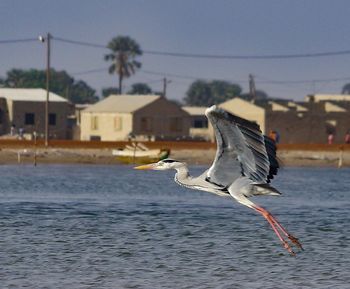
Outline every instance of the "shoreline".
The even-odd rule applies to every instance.
[[[34,164],[35,160],[34,156],[36,151],[36,164],[41,164],[115,164],[123,165],[112,154],[112,148],[41,148],[9,148],[5,148],[0,148],[0,165],[9,164]],[[338,151],[326,151],[318,150],[314,151],[306,150],[287,150],[278,150],[277,155],[282,166],[328,167],[338,167],[340,157],[342,160],[342,167],[350,167],[350,151],[346,150],[342,152]],[[214,148],[204,149],[194,149],[172,149],[170,156],[171,158],[186,162],[190,165],[205,165],[210,166],[214,159],[216,151]]]

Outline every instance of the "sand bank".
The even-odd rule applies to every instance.
[[[118,160],[112,155],[112,149],[108,148],[100,148],[96,149],[88,148],[27,148],[0,148],[0,164],[34,163],[36,153],[36,160],[37,164],[52,163],[65,163],[88,164],[119,164]],[[315,151],[305,150],[278,150],[278,156],[284,166],[330,166],[334,167],[338,166],[340,157],[342,160],[342,166],[350,166],[350,151],[346,150],[341,153],[340,151],[325,151],[319,150]],[[175,149],[171,151],[170,157],[176,159],[187,162],[189,164],[206,165],[210,165],[215,156],[216,151],[213,147],[208,149]]]

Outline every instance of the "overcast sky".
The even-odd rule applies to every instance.
[[[342,0],[264,0],[128,0],[123,1],[109,0],[62,0],[58,1],[42,0],[0,0],[0,40],[31,38],[50,32],[53,36],[105,45],[114,37],[120,35],[127,35],[135,39],[145,51],[179,52],[193,54],[230,55],[262,55],[299,54],[350,50],[350,24],[349,19],[350,1]],[[143,65],[142,70],[125,82],[125,90],[134,82],[146,82],[155,90],[162,90],[161,79],[165,76],[172,81],[168,86],[168,98],[182,99],[191,83],[197,78],[227,80],[240,84],[247,92],[249,72],[255,76],[257,89],[265,90],[270,96],[301,100],[308,93],[339,93],[343,85],[350,81],[350,54],[326,57],[289,59],[264,59],[254,60],[185,58],[144,54],[140,59]],[[117,86],[117,77],[109,75],[107,71],[108,64],[102,57],[108,51],[102,48],[83,47],[56,41],[52,41],[52,66],[58,70],[65,70],[76,78],[84,80],[100,93],[102,87]],[[45,68],[45,46],[39,42],[34,42],[0,45],[0,76],[4,77],[10,68]],[[77,73],[104,68],[107,70],[83,74]],[[285,83],[273,83],[273,81],[288,81]],[[320,82],[312,82],[312,80],[328,80]],[[310,81],[300,83],[294,81]]]

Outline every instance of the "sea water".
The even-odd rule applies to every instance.
[[[283,168],[272,184],[284,194],[280,197],[255,197],[254,201],[270,210],[291,233],[300,239],[305,249],[292,258],[283,248],[266,221],[261,216],[231,199],[179,187],[173,181],[174,171],[134,171],[130,166],[72,165],[40,165],[36,167],[25,165],[2,165],[0,169],[0,288],[350,288],[350,170],[327,168]],[[200,174],[206,167],[195,167],[190,171],[194,174]]]

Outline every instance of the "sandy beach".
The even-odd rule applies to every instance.
[[[0,164],[34,163],[36,153],[36,164],[55,163],[97,164],[117,164],[121,163],[112,155],[112,148],[22,148],[0,148]],[[342,166],[350,166],[350,151],[346,150],[341,153],[338,151],[324,151],[294,150],[278,150],[278,157],[283,166],[323,166],[338,167],[340,157]],[[186,162],[190,165],[210,165],[214,158],[216,151],[213,147],[209,149],[172,149],[169,157]]]

